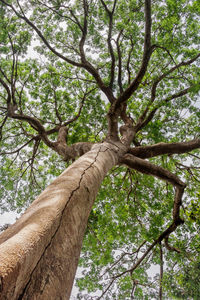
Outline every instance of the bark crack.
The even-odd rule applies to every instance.
[[[4,291],[3,290],[3,278],[4,277],[0,276],[0,292]]]
[[[103,150],[101,149],[102,147],[100,147],[92,163],[82,172],[77,188],[74,189],[71,193],[61,213],[61,214],[58,226],[57,227],[49,242],[46,246],[36,265],[35,266],[30,275],[30,277],[21,294],[19,295],[18,300],[22,300],[26,292],[27,291],[33,275],[37,267],[44,256],[47,250],[51,244],[58,231],[60,228],[63,217],[63,215],[65,211],[67,206],[71,200],[75,192],[79,190],[84,176],[88,169],[90,169],[96,162],[100,152],[105,152],[109,150],[111,150],[115,152],[116,154],[116,150],[112,149],[110,149],[107,147]],[[46,285],[47,284],[45,284],[40,292],[41,295],[43,291]],[[89,193],[89,188],[88,191]],[[106,146],[102,146],[104,147]],[[119,148],[121,147],[119,147],[117,146]],[[114,145],[116,146],[115,144]]]

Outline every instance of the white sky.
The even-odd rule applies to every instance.
[[[19,215],[15,212],[6,212],[1,215],[0,216],[0,226],[1,226],[7,223],[9,224],[13,224],[15,221],[18,216],[19,218]]]

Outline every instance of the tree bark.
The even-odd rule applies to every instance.
[[[45,190],[32,204],[17,222],[0,235],[0,300],[10,299],[45,300],[69,299],[76,271],[81,249],[84,233],[87,225],[87,221],[101,182],[109,170],[118,163],[120,157],[124,152],[123,145],[119,143],[117,144],[104,143],[102,144],[94,145],[90,151],[78,159],[53,182]]]

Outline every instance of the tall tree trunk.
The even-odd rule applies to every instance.
[[[0,235],[0,300],[6,300],[25,299],[30,300],[35,299],[39,300],[69,299],[80,254],[84,233],[87,225],[87,221],[93,204],[100,185],[107,172],[118,162],[122,149],[109,143],[104,143],[93,146],[92,150],[81,157],[75,162],[52,183],[45,190],[32,204],[17,222]]]

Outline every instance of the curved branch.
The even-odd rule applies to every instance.
[[[170,183],[174,186],[176,190],[175,194],[173,210],[173,221],[172,225],[177,227],[179,225],[184,222],[183,221],[179,215],[180,207],[184,190],[186,186],[186,184],[182,181],[174,174],[167,170],[159,166],[157,166],[149,162],[129,154],[125,154],[121,161],[122,163],[127,165],[127,166],[147,175],[152,175],[160,179]],[[168,232],[170,233],[165,234],[163,238],[162,239],[171,233],[172,231]]]
[[[182,67],[183,66],[191,65],[194,62],[200,57],[200,53],[193,58],[187,61],[183,61],[180,63],[176,65],[170,69],[166,72],[164,73],[155,80],[152,86],[151,93],[151,97],[150,102],[147,107],[143,113],[140,117],[138,121],[138,123],[141,123],[145,119],[147,114],[149,111],[150,107],[155,100],[156,96],[156,90],[159,83],[170,74],[174,72],[176,70]],[[155,47],[159,47],[157,46],[155,45]],[[162,48],[164,47],[160,47],[158,48]],[[170,56],[171,58],[171,55]]]
[[[66,126],[72,123],[78,119],[80,117],[83,107],[85,101],[87,96],[93,91],[97,88],[94,88],[85,93],[82,99],[81,104],[79,108],[79,110],[77,114],[78,115],[76,115],[72,118],[65,122],[64,125]]]
[[[34,140],[38,139],[36,138],[38,137],[34,137],[31,139],[26,143],[16,150],[8,152],[0,152],[0,155],[10,154],[14,154],[17,153],[25,147]]]
[[[45,129],[38,119],[31,117],[27,115],[21,114],[11,113],[13,112],[9,113],[9,117],[19,120],[28,122],[32,128],[36,130],[39,134],[41,138],[45,143],[45,144],[51,148],[55,147],[54,146],[54,143],[49,140],[46,133]]]
[[[162,108],[162,103],[163,103],[167,103],[172,100],[176,99],[185,95],[188,94],[192,87],[190,86],[185,89],[178,92],[174,94],[169,96],[163,100],[161,102],[161,104],[160,104],[151,111],[147,117],[146,115],[149,109],[148,107],[143,114],[139,119],[137,124],[134,127],[135,131],[137,132],[146,126],[153,118],[155,114],[158,110],[161,106]],[[145,116],[146,116],[145,120],[143,120]]]
[[[57,142],[54,143],[52,148],[55,151],[60,155],[61,155],[64,161],[69,161],[70,159],[75,160],[76,158],[81,156],[87,152],[91,150],[91,148],[93,145],[93,143],[89,142],[81,142],[73,144],[69,146],[68,147],[67,142],[68,128],[65,126],[61,126],[59,130],[58,135]]]
[[[185,184],[175,175],[169,171],[159,166],[153,164],[148,161],[132,155],[133,154],[125,154],[121,160],[120,162],[123,164],[127,165],[128,167],[138,171],[144,174],[151,175],[152,175],[160,179],[168,182],[175,186],[184,186],[185,188]]]
[[[176,248],[170,245],[168,240],[169,238],[169,236],[166,236],[164,240],[165,244],[165,247],[170,251],[174,251],[178,253],[182,253],[181,252],[178,248]]]
[[[3,76],[10,85],[11,83],[11,82],[7,76],[6,74],[1,67],[0,65],[0,72],[1,72]]]
[[[2,133],[3,127],[5,124],[8,118],[8,116],[5,116],[2,123],[0,127],[0,142],[2,139]]]
[[[172,222],[165,231],[161,233],[157,239],[150,245],[146,251],[138,260],[131,269],[126,270],[116,276],[111,280],[115,280],[125,274],[130,273],[132,274],[135,269],[139,266],[153,248],[164,239],[168,237],[173,232],[174,232],[179,225],[183,224],[184,221],[180,218],[180,209],[183,193],[186,186],[184,182],[181,181],[178,177],[167,170],[163,168],[153,165],[153,164],[136,157],[132,155],[126,154],[121,162],[125,164],[129,167],[139,171],[142,173],[152,175],[157,177],[163,180],[171,183],[175,188],[175,193],[173,209],[173,214],[172,212],[173,220]]]
[[[7,84],[0,78],[0,84],[2,84],[4,88],[5,88],[8,95],[7,102],[7,103],[11,103],[11,93],[9,88]]]

